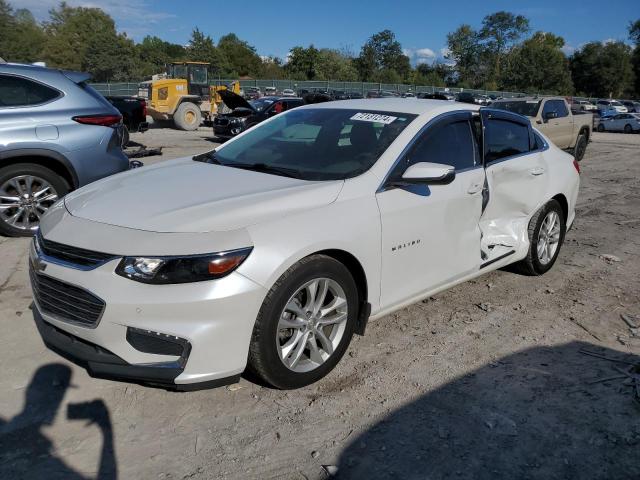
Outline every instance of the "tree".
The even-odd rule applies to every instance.
[[[220,38],[218,42],[218,48],[220,52],[224,57],[229,69],[233,72],[233,76],[258,76],[261,70],[262,64],[262,60],[256,52],[256,49],[245,41],[239,39],[233,32]]]
[[[351,58],[345,57],[340,51],[331,49],[319,49],[316,65],[316,72],[318,80],[331,80],[354,81],[358,80],[358,73]]]
[[[186,49],[187,58],[192,61],[207,62],[211,64],[210,69],[214,75],[225,76],[229,73],[229,66],[223,56],[216,47],[211,37],[203,33],[196,27],[192,32],[191,38]]]
[[[316,78],[318,71],[320,52],[312,44],[307,48],[297,46],[292,48],[289,53],[289,57],[285,69],[292,79],[301,80],[312,80]]]
[[[272,79],[285,79],[285,71],[283,67],[283,62],[281,58],[275,57],[267,57],[262,59],[262,66],[260,76],[261,78]]]
[[[164,72],[166,64],[176,61],[181,61],[186,59],[186,51],[184,47],[180,45],[167,42],[155,36],[145,36],[140,44],[136,46],[140,63],[139,70],[141,77],[145,77]]]
[[[403,53],[401,45],[396,39],[394,33],[389,30],[384,30],[371,36],[363,46],[359,55],[355,60],[355,66],[359,74],[362,81],[389,81],[386,83],[395,83],[387,80],[394,80],[401,81],[409,79],[411,72],[411,67],[409,58]]]
[[[5,0],[0,0],[0,54],[4,59],[8,61],[29,63],[43,60],[42,52],[45,42],[45,37],[42,28],[36,21],[30,11],[25,9],[19,9],[14,12],[11,6]]]
[[[640,97],[640,18],[634,22],[629,24],[629,37],[633,43],[634,41],[635,47],[632,56],[632,63],[635,79],[635,94],[636,98]]]
[[[482,27],[478,34],[479,39],[484,42],[484,49],[493,59],[493,63],[492,79],[495,81],[500,78],[501,72],[501,66],[504,56],[510,47],[529,31],[529,20],[523,16],[504,11],[500,11],[489,15],[485,16],[482,23]]]
[[[414,85],[445,86],[445,82],[444,71],[441,66],[443,64],[437,64],[433,66],[426,63],[420,63],[416,68],[413,75],[412,82]]]
[[[550,33],[536,32],[533,36],[511,50],[506,57],[505,66],[500,79],[501,87],[509,90],[568,95],[572,93],[573,87],[569,62],[561,50],[564,45],[564,40],[560,37]]]
[[[82,69],[91,73],[93,81],[100,82],[122,82],[141,77],[139,69],[140,66],[136,54],[135,43],[123,35],[112,35],[109,33],[104,32],[91,38],[87,46],[84,58],[81,65]]]
[[[572,75],[576,91],[588,97],[619,97],[632,91],[633,74],[631,60],[631,48],[622,42],[603,43],[599,42],[590,42],[574,53],[570,60]]]
[[[457,79],[459,83],[470,87],[479,87],[486,81],[486,70],[481,62],[482,58],[482,48],[478,33],[469,25],[463,24],[455,31],[447,35],[447,53],[445,57],[449,60],[455,62],[455,69],[457,73]]]

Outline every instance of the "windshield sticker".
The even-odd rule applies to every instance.
[[[538,100],[527,100],[526,103],[533,104],[535,104],[539,102]]]
[[[366,113],[358,112],[349,119],[353,120],[369,122],[386,124],[390,124],[398,118],[396,117],[387,115],[371,113]]]

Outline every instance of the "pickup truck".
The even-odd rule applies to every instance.
[[[129,96],[104,96],[121,114],[123,119],[124,128],[122,143],[123,149],[129,143],[129,131],[139,132],[143,132],[147,130],[149,126],[146,120],[147,109],[145,99]]]
[[[572,112],[570,106],[563,97],[547,97],[543,98],[523,97],[497,100],[490,107],[517,113],[529,117],[533,126],[544,134],[559,148],[570,151],[578,162],[582,159],[591,136],[593,125],[593,115],[585,112]]]

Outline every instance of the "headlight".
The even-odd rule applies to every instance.
[[[116,269],[117,274],[135,281],[151,284],[174,284],[196,282],[216,279],[224,277],[241,265],[251,252],[252,247],[210,254],[186,256],[132,257],[123,258]]]

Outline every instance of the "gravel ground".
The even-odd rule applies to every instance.
[[[27,239],[0,239],[0,358],[4,373],[0,381],[0,478],[37,478],[210,479],[324,479],[337,468],[338,478],[547,478],[640,478],[640,404],[634,401],[631,380],[623,374],[629,363],[640,364],[640,341],[620,318],[621,313],[640,315],[640,135],[596,134],[582,163],[582,184],[576,220],[553,270],[542,277],[526,277],[503,271],[494,272],[369,324],[365,337],[356,337],[336,371],[315,385],[289,393],[265,388],[245,378],[229,387],[191,393],[180,393],[97,379],[43,347],[32,319],[26,266]],[[148,163],[202,152],[212,148],[210,128],[188,133],[159,128],[132,137],[150,147],[165,146],[162,157],[143,159]],[[583,349],[620,360],[615,362],[579,352]]]

